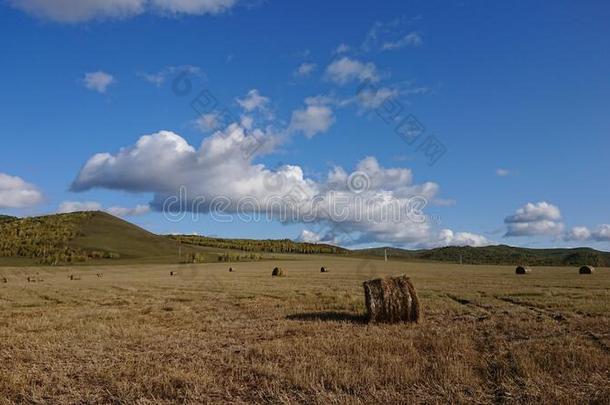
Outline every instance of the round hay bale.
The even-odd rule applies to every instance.
[[[585,265],[579,269],[579,274],[592,274],[595,270],[595,268],[593,266]]]
[[[323,267],[321,267],[320,271],[321,273],[325,273],[331,271],[327,268]]]
[[[286,276],[286,272],[284,269],[277,267],[275,267],[272,272],[272,276],[277,277],[284,277]]]
[[[363,283],[365,295],[365,302],[367,309],[369,322],[383,322],[387,323],[416,322],[420,319],[420,303],[415,289],[409,278],[404,275],[396,277],[389,277],[370,280]]]
[[[515,271],[515,273],[519,275],[523,275],[531,273],[531,269],[527,267],[523,266],[518,266]]]
[[[229,272],[233,272],[233,268],[231,266],[229,269]]]
[[[6,277],[2,277],[2,282],[4,283],[8,283],[8,279]]]

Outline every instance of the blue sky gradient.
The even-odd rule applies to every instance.
[[[173,14],[153,9],[119,17],[100,14],[80,21],[64,21],[26,7],[34,1],[3,1],[0,70],[2,117],[0,124],[4,147],[0,149],[0,173],[21,179],[40,191],[42,198],[3,205],[0,191],[0,212],[22,216],[57,212],[64,201],[97,202],[103,207],[148,205],[155,195],[150,191],[139,192],[129,187],[95,187],[78,193],[69,190],[84,165],[96,152],[116,153],[135,144],[141,136],[165,130],[177,133],[196,149],[212,132],[202,132],[194,122],[199,117],[188,104],[199,90],[207,89],[238,118],[244,111],[237,101],[253,89],[269,99],[266,109],[275,128],[289,128],[293,111],[303,108],[306,97],[331,96],[332,125],[310,137],[302,133],[291,134],[269,154],[257,156],[253,162],[274,170],[286,164],[300,166],[306,178],[322,183],[334,165],[351,172],[366,157],[373,156],[383,168],[410,168],[414,183],[435,182],[441,189],[425,210],[431,217],[432,238],[378,239],[361,230],[355,246],[393,245],[407,247],[443,245],[435,235],[442,230],[480,235],[487,242],[536,247],[585,245],[610,250],[609,187],[610,151],[610,4],[602,1],[573,2],[397,1],[321,2],[231,2],[222,12]],[[344,57],[376,66],[378,85],[398,92],[391,102],[399,103],[441,141],[448,152],[432,166],[424,153],[405,143],[375,111],[352,101],[360,84],[358,79],[341,86],[324,73],[330,64]],[[301,223],[220,223],[206,216],[173,224],[155,211],[125,218],[158,233],[182,232],[231,237],[298,238],[307,227]],[[194,89],[185,97],[172,92],[172,81],[184,66],[199,67],[199,73],[190,75]],[[83,77],[91,72],[104,72],[114,79],[104,90],[87,88]],[[307,76],[294,73],[304,62],[316,66]],[[164,73],[164,83],[151,83],[144,76]],[[335,53],[341,43],[350,48],[344,54]],[[569,233],[577,226],[588,228],[587,232]],[[446,244],[467,243],[456,237]],[[556,216],[544,202],[561,211]],[[338,238],[334,242],[349,245],[349,240]]]

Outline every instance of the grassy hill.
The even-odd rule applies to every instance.
[[[81,263],[106,261],[111,262],[179,262],[178,253],[180,249],[182,260],[198,255],[198,261],[216,261],[218,255],[204,249],[193,247],[180,247],[177,241],[153,234],[135,225],[103,212],[78,212],[12,220],[0,222],[0,263],[7,264],[15,263],[60,264]]]
[[[15,217],[4,215],[0,215],[0,223],[6,222],[14,220],[18,219]]]
[[[389,257],[400,258],[406,260],[434,261],[459,263],[461,258],[463,264],[490,264],[513,265],[521,264],[535,266],[577,266],[585,264],[604,267],[610,266],[610,253],[598,251],[590,248],[558,249],[534,249],[513,247],[504,245],[476,247],[446,247],[427,250],[407,250],[394,248],[375,248],[355,251],[356,254],[382,257],[386,249]]]
[[[288,253],[305,254],[349,254],[350,250],[331,245],[319,243],[320,244],[301,242],[296,242],[289,239],[273,240],[269,239],[265,240],[245,239],[229,239],[208,237],[204,236],[182,235],[172,235],[171,238],[186,244],[227,249],[233,249],[248,252]]]

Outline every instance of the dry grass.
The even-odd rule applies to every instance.
[[[268,271],[277,263],[240,263],[239,272],[229,273],[225,264],[83,268],[38,268],[0,269],[0,277],[7,277],[7,284],[0,284],[0,403],[322,403],[394,403],[398,402],[457,403],[610,403],[610,271],[604,268],[585,278],[572,268],[538,268],[526,278],[514,275],[514,267],[463,266],[403,263],[323,257],[282,263],[291,277],[271,279]],[[407,273],[417,289],[423,314],[420,324],[370,325],[364,322],[363,281],[374,277]],[[332,265],[332,273],[320,274],[321,265]],[[26,283],[27,276],[41,278],[44,282]],[[68,280],[68,273],[81,280]]]

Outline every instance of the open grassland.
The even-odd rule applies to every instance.
[[[48,268],[0,268],[0,276],[9,282],[0,284],[0,402],[65,403],[253,403],[400,403],[610,403],[610,269],[599,269],[594,275],[578,275],[577,268],[535,268],[532,274],[516,277],[513,267],[471,266],[373,261],[319,256],[299,257],[292,261],[224,264]],[[363,280],[382,275],[407,273],[413,280],[423,307],[422,322],[412,325],[369,325],[364,322]],[[271,278],[271,270],[278,264],[287,270],[287,277]],[[320,273],[320,266],[330,267],[330,273]],[[40,281],[28,284],[26,276]]]

